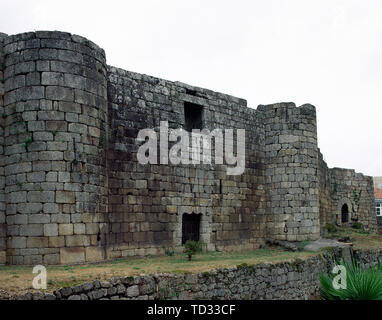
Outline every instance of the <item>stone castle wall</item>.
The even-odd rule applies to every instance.
[[[322,154],[319,150],[318,159],[318,169],[319,191],[319,205],[320,215],[319,213],[320,221],[321,233],[325,233],[325,226],[328,224],[336,224],[336,217],[335,213],[332,208],[332,196],[331,192],[333,188],[329,176],[329,172],[330,170],[327,165],[323,158]]]
[[[334,168],[329,169],[326,163],[323,159],[321,152],[319,155],[319,164],[320,214],[321,233],[327,224],[333,224],[342,225],[341,216],[342,209],[345,204],[348,208],[349,214],[349,224],[353,221],[357,221],[362,225],[365,230],[372,232],[377,232],[377,225],[374,201],[374,197],[373,178],[354,171],[350,169]]]
[[[104,51],[86,38],[66,33],[41,31],[3,37],[3,52],[0,56],[0,106],[4,111],[1,118],[0,175],[0,217],[0,261],[12,264],[38,264],[79,263],[128,256],[161,254],[170,247],[179,252],[182,247],[182,228],[185,215],[198,215],[200,219],[200,238],[209,250],[234,250],[259,248],[266,237],[294,241],[317,239],[330,206],[322,206],[330,177],[341,183],[341,176],[324,170],[317,146],[316,110],[310,105],[296,107],[292,102],[248,108],[245,100],[204,89],[123,70],[107,65]],[[170,164],[144,165],[137,162],[137,150],[143,143],[136,140],[139,130],[149,128],[158,131],[161,121],[167,121],[169,128],[187,128],[185,105],[201,111],[200,121],[204,129],[245,129],[246,170],[240,175],[227,175],[227,164],[174,165]],[[360,217],[365,226],[374,225],[369,211],[369,180],[356,174],[345,177],[358,188],[364,188]],[[348,189],[341,197],[352,197]]]
[[[4,126],[5,120],[3,116],[4,112],[4,75],[3,66],[4,62],[3,47],[3,42],[7,35],[0,33],[0,111],[1,115],[0,120],[0,264],[4,264],[6,261],[6,250],[7,232],[7,228],[5,212],[5,192],[4,188],[5,184],[4,167]]]
[[[206,90],[109,67],[109,81],[108,85],[109,103],[109,124],[110,132],[108,157],[109,179],[109,209],[112,214],[112,237],[106,245],[117,255],[157,254],[164,251],[164,247],[181,248],[182,218],[184,214],[201,214],[201,240],[206,243],[208,249],[223,248],[256,248],[264,237],[265,229],[265,200],[263,151],[262,142],[264,138],[263,126],[255,110],[247,108],[244,100]],[[216,129],[241,128],[246,129],[246,169],[243,175],[227,176],[225,166],[217,164],[185,165],[140,165],[137,161],[136,153],[141,143],[136,141],[137,134],[140,129],[159,127],[161,121],[168,121],[170,128],[185,127],[184,100],[203,107],[203,128],[211,130]]]

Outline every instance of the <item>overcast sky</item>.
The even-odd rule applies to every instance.
[[[37,30],[55,30],[71,32],[86,37],[105,49],[108,64],[128,70],[202,87],[247,99],[249,107],[255,108],[260,104],[291,101],[299,105],[310,103],[316,106],[318,126],[318,144],[329,166],[351,168],[369,175],[382,176],[382,1],[378,0],[305,0],[219,1],[201,0],[104,1],[2,0],[0,4],[0,32],[11,34]]]

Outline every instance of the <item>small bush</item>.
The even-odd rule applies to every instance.
[[[200,252],[202,249],[202,242],[199,241],[197,242],[189,240],[185,242],[184,247],[184,253],[186,253],[188,257],[189,262],[190,261],[192,260],[192,256],[198,252]]]
[[[382,300],[382,271],[380,263],[375,267],[371,267],[367,269],[362,268],[360,264],[353,261],[352,263],[342,262],[340,265],[344,266],[346,271],[346,288],[335,289],[333,286],[333,279],[338,274],[321,274],[319,278],[321,286],[320,290],[322,298],[328,300]]]
[[[327,226],[326,227],[328,231],[328,233],[333,233],[337,231],[337,229],[334,224],[329,223],[325,225]]]
[[[359,229],[358,230],[362,229],[362,224],[358,222],[356,222],[351,226],[355,229]]]
[[[164,247],[164,251],[167,256],[173,256],[174,254],[174,249],[169,247],[165,248],[167,247]]]

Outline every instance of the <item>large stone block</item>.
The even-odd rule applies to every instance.
[[[29,191],[27,197],[28,202],[40,202],[45,203],[50,202],[54,202],[55,198],[55,192],[53,191]]]
[[[27,225],[21,225],[20,230],[20,235],[23,236],[43,236],[44,232],[43,231],[43,224],[29,224]]]
[[[27,248],[43,248],[48,247],[49,243],[49,241],[48,237],[28,237],[27,240]]]
[[[59,203],[75,203],[75,194],[74,192],[66,191],[56,191],[56,202]]]
[[[65,236],[69,235],[73,235],[73,224],[59,224],[59,235],[65,235]]]
[[[64,247],[65,245],[65,237],[63,236],[52,236],[54,237],[49,237],[49,247],[53,248],[57,248]]]
[[[8,247],[16,249],[19,248],[26,248],[26,237],[12,237],[10,240],[10,246]]]
[[[46,89],[46,98],[52,100],[65,101],[72,102],[74,99],[74,93],[72,89],[58,86],[48,86]],[[46,119],[49,120],[55,120],[53,119]],[[55,119],[58,120],[64,120],[62,119]]]
[[[63,264],[70,264],[81,263],[85,262],[85,249],[83,248],[79,248],[73,247],[75,248],[61,248],[60,251],[60,263]]]
[[[55,237],[53,236],[58,236],[58,224],[54,223],[50,224],[45,224],[44,227],[44,236]]]
[[[91,262],[100,261],[104,260],[104,248],[96,247],[87,247],[85,250],[85,254],[86,260],[87,262]]]
[[[58,254],[46,254],[43,259],[44,263],[44,264],[51,265],[55,265],[60,263],[60,255]]]
[[[65,242],[67,247],[76,247],[85,246],[85,247],[90,245],[90,237],[85,235],[73,235],[71,236],[66,236],[65,238]]]

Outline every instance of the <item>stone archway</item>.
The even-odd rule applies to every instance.
[[[352,206],[350,200],[347,198],[342,198],[337,204],[337,214],[336,212],[337,218],[337,224],[341,225],[342,224],[347,224],[352,221],[351,220],[352,214],[351,210]]]
[[[346,203],[342,205],[341,212],[341,223],[348,223],[349,221],[349,209],[347,204]]]

